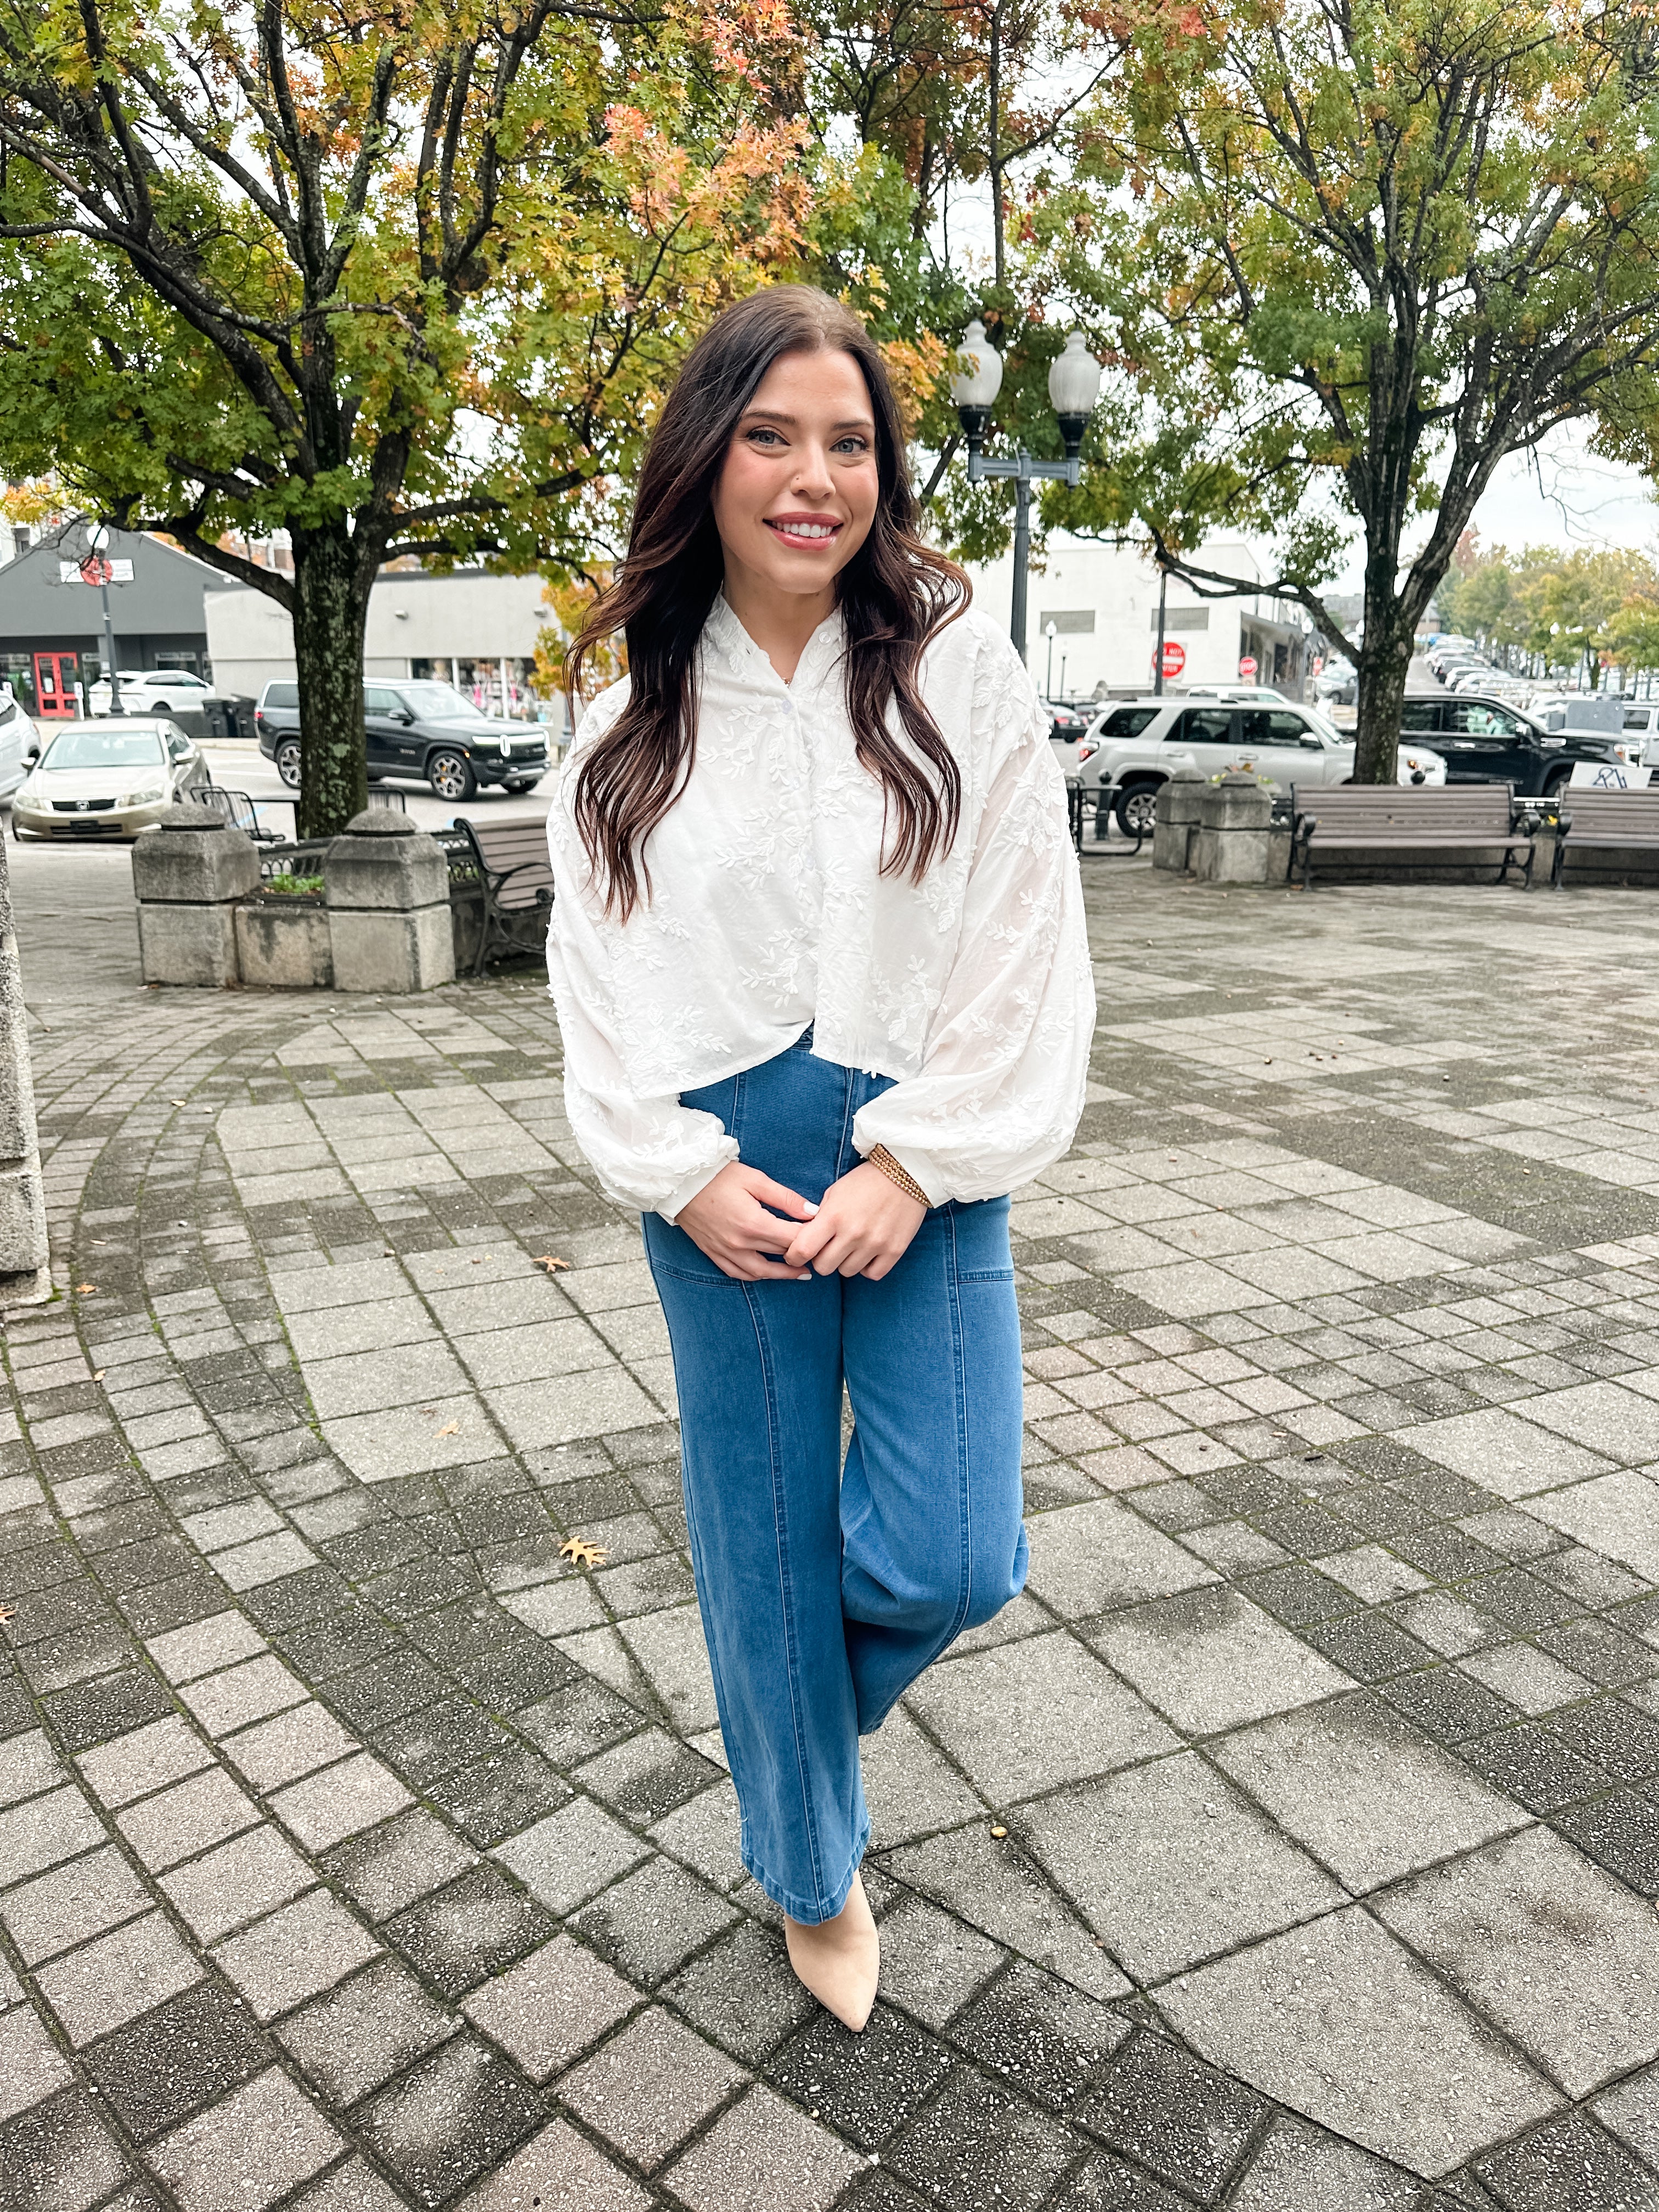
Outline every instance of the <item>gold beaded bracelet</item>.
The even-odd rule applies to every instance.
[[[868,1164],[875,1165],[902,1192],[927,1208],[932,1208],[926,1192],[884,1146],[877,1144],[866,1156]]]

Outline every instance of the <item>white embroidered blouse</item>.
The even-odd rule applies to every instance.
[[[580,721],[548,822],[556,888],[549,941],[550,975],[563,1037],[567,1109],[577,1140],[611,1197],[671,1219],[738,1152],[715,1115],[681,1106],[679,1094],[758,1065],[790,1046],[811,1023],[817,1057],[896,1079],[854,1118],[856,1150],[884,1145],[936,1203],[1004,1195],[1066,1152],[1081,1115],[1095,1006],[1077,860],[1070,840],[1062,780],[1030,678],[1007,638],[973,609],[939,634],[923,654],[921,688],[962,770],[962,816],[952,849],[923,878],[880,874],[883,788],[858,760],[845,700],[839,615],[818,627],[787,686],[720,596],[700,641],[696,760],[682,796],[647,838],[652,894],[622,926],[605,913],[571,816],[574,778],[585,753],[624,706],[627,680],[603,692]]]

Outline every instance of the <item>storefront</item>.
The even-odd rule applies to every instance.
[[[41,532],[39,541],[0,567],[0,678],[31,715],[48,721],[83,713],[88,688],[106,674],[100,592],[80,580],[79,565],[87,550],[85,526],[77,523]],[[118,665],[125,672],[175,666],[207,678],[210,672],[204,606],[204,587],[220,580],[209,566],[151,537],[112,532],[107,550],[119,580],[107,586]]]
[[[557,692],[538,694],[534,684],[534,658],[539,633],[550,620],[541,578],[466,568],[444,574],[398,567],[383,571],[372,586],[365,629],[364,672],[367,679],[428,678],[453,683],[485,712],[514,719],[562,721],[564,703]],[[205,619],[211,646],[213,681],[223,694],[258,697],[266,682],[292,680],[295,674],[291,618],[284,607],[257,591],[218,580],[207,599]]]

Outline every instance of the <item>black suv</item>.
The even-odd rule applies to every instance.
[[[1510,783],[1517,797],[1552,797],[1571,780],[1575,763],[1639,762],[1644,739],[1610,732],[1552,732],[1529,716],[1501,701],[1476,695],[1439,692],[1429,696],[1408,696],[1402,704],[1402,736],[1420,738],[1444,757],[1448,784],[1474,781]]]
[[[371,783],[391,778],[423,779],[440,797],[451,802],[470,800],[481,785],[500,785],[513,794],[528,792],[548,769],[547,732],[538,725],[492,719],[447,683],[415,678],[392,684],[368,682],[364,686],[367,767]],[[267,683],[256,709],[255,726],[261,751],[274,762],[284,786],[297,790],[300,780],[298,686],[294,682]]]

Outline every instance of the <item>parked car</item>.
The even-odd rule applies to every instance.
[[[33,723],[9,688],[0,684],[0,799],[9,797],[17,790],[28,771],[28,756],[38,749]]]
[[[1214,700],[1242,704],[1272,704],[1284,702],[1285,695],[1274,688],[1249,684],[1214,686],[1195,685],[1186,687],[1180,696],[1188,700]]]
[[[1178,768],[1189,767],[1208,777],[1236,765],[1253,768],[1282,790],[1344,783],[1352,779],[1355,747],[1314,708],[1286,703],[1269,707],[1221,702],[1195,703],[1188,697],[1126,702],[1107,708],[1079,747],[1056,747],[1067,774],[1079,775],[1086,798],[1095,799],[1098,835],[1107,796],[1120,828],[1129,836],[1150,833],[1158,789]],[[1446,764],[1427,747],[1410,746],[1401,750],[1399,774],[1401,783],[1442,783]]]
[[[1097,710],[1091,704],[1085,705],[1049,698],[1042,702],[1051,717],[1050,738],[1063,742],[1073,742],[1081,739]]]
[[[446,801],[470,800],[481,785],[499,785],[515,795],[532,790],[548,768],[547,732],[541,726],[491,718],[447,683],[413,678],[393,684],[369,683],[364,686],[367,766],[370,782],[395,779],[424,780]],[[297,790],[300,780],[298,686],[293,682],[268,682],[256,708],[255,726],[261,752],[273,760],[284,786]]]
[[[60,724],[33,751],[28,772],[13,798],[13,834],[86,839],[131,837],[155,821],[164,809],[212,780],[207,763],[195,740],[165,716],[143,718],[121,716]]]
[[[161,668],[150,671],[119,672],[122,714],[150,714],[176,707],[200,708],[214,695],[211,686],[192,672],[179,668]],[[111,714],[112,687],[108,678],[101,678],[89,687],[87,696],[88,713],[98,718]]]
[[[1517,797],[1553,796],[1570,779],[1578,761],[1640,763],[1644,738],[1620,732],[1551,731],[1535,716],[1492,696],[1479,694],[1450,695],[1442,692],[1405,699],[1402,712],[1402,737],[1429,741],[1444,756],[1449,782],[1500,781],[1510,783]]]
[[[1626,735],[1640,738],[1643,742],[1642,763],[1650,767],[1659,768],[1659,702],[1632,701],[1625,702],[1623,726]]]

